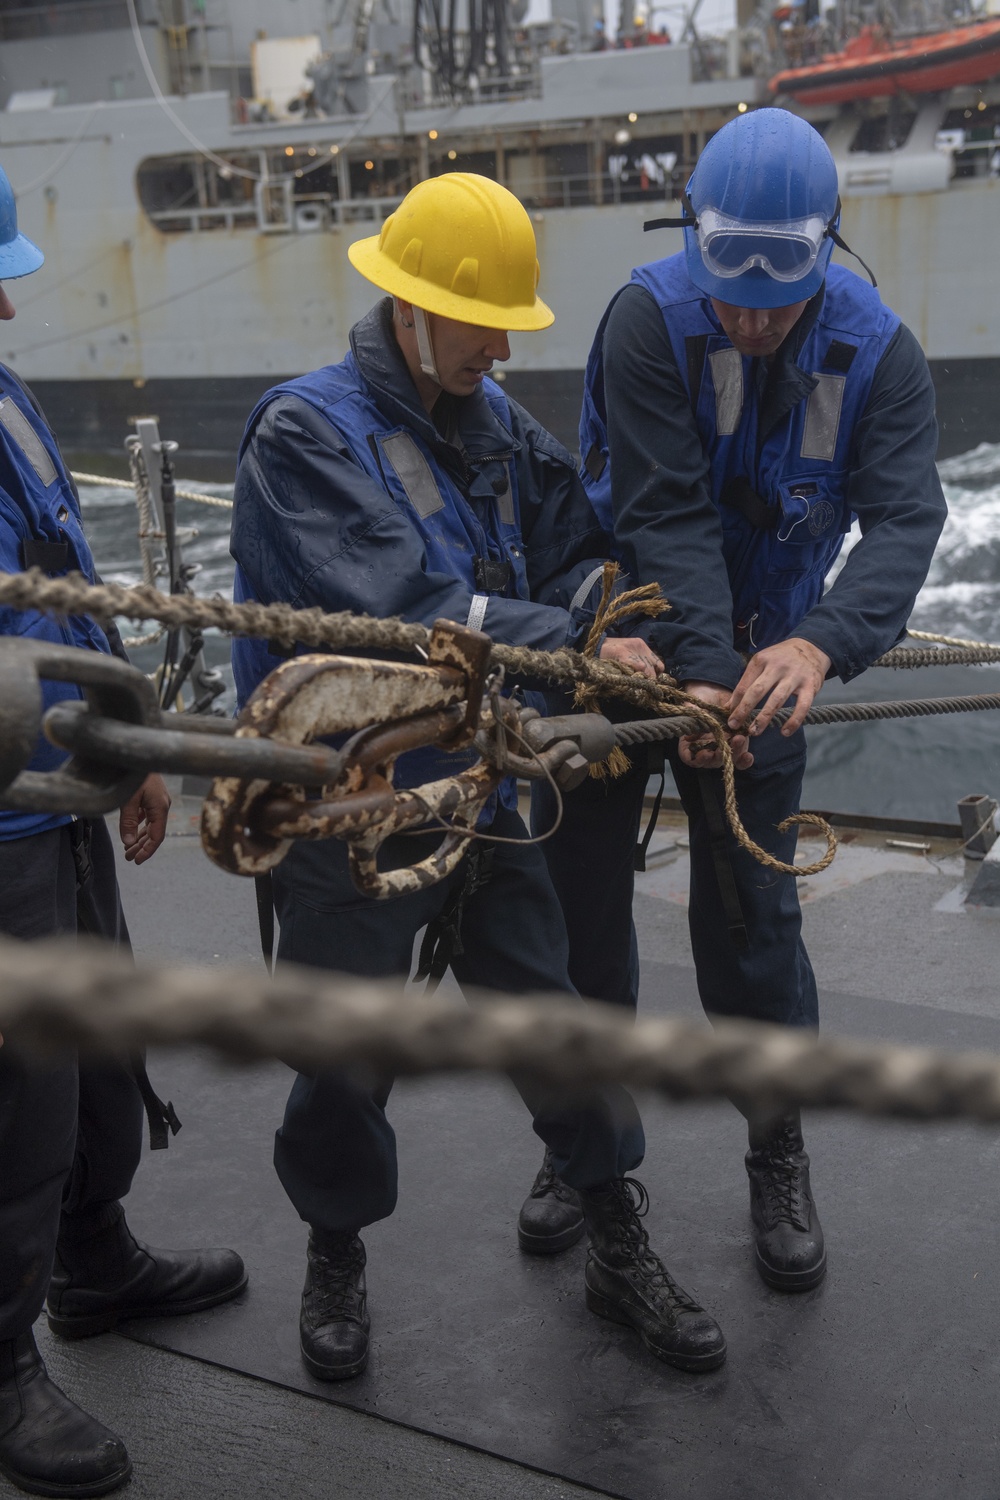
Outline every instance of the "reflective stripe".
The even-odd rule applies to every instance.
[[[517,524],[517,517],[515,513],[513,498],[509,477],[505,473],[506,487],[498,497],[498,515],[502,525],[513,526]]]
[[[396,473],[410,501],[420,517],[424,519],[444,508],[445,502],[426,460],[409,434],[405,432],[400,432],[381,440],[381,447]]]
[[[816,373],[817,386],[809,395],[806,410],[800,456],[806,458],[832,461],[835,455],[846,380],[845,375]]]
[[[47,488],[57,479],[57,471],[48,453],[36,432],[23,413],[11,398],[6,398],[0,402],[0,422],[12,440],[21,450],[41,482]]]
[[[582,605],[596,582],[602,577],[605,565],[601,563],[587,575],[574,594],[569,605],[569,613],[571,614]]]
[[[484,623],[490,596],[477,594],[473,596],[466,624],[468,629],[481,630]]]
[[[716,350],[708,355],[716,397],[716,429],[719,436],[733,435],[739,426],[744,400],[742,358],[735,348]]]

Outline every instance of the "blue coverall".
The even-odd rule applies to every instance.
[[[141,1155],[143,1103],[129,1062],[78,1063],[76,1054],[24,1061],[10,1042],[0,1047],[0,1342],[27,1334],[44,1304],[63,1213],[96,1228],[128,1191]],[[86,931],[129,948],[116,878],[114,852],[104,819],[74,821],[68,816],[0,810],[0,933],[27,940]],[[40,408],[14,374],[0,365],[0,568],[15,572],[35,561],[54,577],[76,568],[94,581],[93,561],[83,534],[77,495]],[[0,632],[125,654],[113,624],[106,633],[85,616],[66,619],[6,608],[0,610]],[[30,768],[48,770],[66,757],[47,741],[40,741]],[[45,684],[46,702],[80,693],[70,685]]]
[[[388,299],[354,327],[347,359],[268,394],[253,414],[243,444],[236,485],[232,539],[237,597],[391,616],[430,624],[441,615],[466,624],[470,617],[499,641],[551,648],[575,643],[594,617],[582,603],[610,545],[581,487],[570,454],[494,386],[459,399],[442,393],[430,417],[422,405],[393,332]],[[355,1231],[393,1212],[397,1189],[395,1139],[384,1112],[392,1082],[327,1072],[297,1076],[276,1141],[275,1162],[280,1179],[302,1218],[321,1231]],[[414,936],[442,912],[465,877],[464,862],[450,879],[426,891],[381,902],[360,895],[349,881],[345,849],[333,841],[296,844],[273,874],[280,958],[377,978],[409,974]],[[538,847],[516,843],[494,845],[492,878],[466,900],[453,971],[462,985],[517,992],[569,992],[565,926]],[[625,1090],[609,1087],[572,1106],[518,1079],[538,1133],[552,1151],[557,1172],[575,1188],[592,1188],[635,1168],[645,1143],[635,1106]],[[237,642],[232,655],[241,700],[277,662],[262,642]],[[517,840],[527,838],[511,785],[505,785],[486,832]],[[475,552],[509,568],[508,581],[490,589],[476,581]],[[398,763],[396,784],[429,779],[421,751]],[[397,864],[423,856],[410,839]]]
[[[863,534],[833,586],[815,603],[803,605],[798,593],[776,633],[760,640],[734,604],[734,550],[725,543],[733,523],[718,501],[719,477],[712,467],[727,450],[706,427],[715,408],[712,366],[702,353],[697,390],[688,391],[693,359],[682,372],[668,321],[648,287],[632,281],[614,301],[603,336],[603,374],[616,548],[633,583],[659,582],[672,610],[661,619],[638,627],[676,678],[734,687],[744,671],[744,653],[793,635],[811,641],[831,658],[831,674],[850,681],[899,639],[929,565],[947,511],[934,464],[937,439],[933,389],[924,356],[911,332],[900,324],[877,363],[862,413],[849,433],[842,493]],[[726,827],[717,838],[732,869],[747,934],[745,946],[732,937],[712,849],[712,824],[720,822],[721,772],[692,770],[670,744],[669,761],[690,826],[691,872],[689,922],[700,995],[708,1013],[814,1027],[818,1018],[816,983],[804,945],[795,876],[771,873],[738,846]],[[621,780],[593,781],[569,796],[561,829],[543,848],[568,921],[573,981],[594,998],[635,1006],[639,973],[631,917],[634,849],[649,766],[641,753]],[[744,478],[768,501],[780,490],[781,472],[766,479],[758,471],[762,452],[779,450],[835,341],[816,354],[810,335],[823,321],[825,288],[820,289],[771,360],[737,360],[743,398],[734,433],[757,432],[757,449],[744,453]],[[776,825],[798,809],[807,751],[802,730],[787,738],[771,727],[751,742],[754,767],[736,774],[737,805],[750,836],[786,863],[794,856],[797,829],[778,835]],[[729,345],[707,299],[687,281],[689,300],[699,302],[709,348]],[[543,825],[552,812],[546,787],[536,788],[533,819]],[[866,285],[853,299],[864,308],[874,296]],[[682,255],[666,263],[677,286]],[[839,290],[853,274],[833,266]]]

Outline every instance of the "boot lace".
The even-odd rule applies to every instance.
[[[351,1236],[343,1245],[320,1249],[314,1246],[310,1247],[311,1298],[315,1314],[322,1320],[337,1320],[357,1316],[360,1302],[357,1279],[366,1262],[363,1245],[356,1236]]]
[[[542,1165],[533,1183],[529,1196],[535,1199],[552,1197],[564,1202],[570,1202],[575,1196],[575,1192],[558,1176],[554,1170],[550,1153],[546,1151]]]
[[[687,1311],[701,1312],[701,1306],[677,1284],[660,1258],[650,1245],[647,1231],[640,1221],[646,1216],[650,1202],[648,1192],[638,1179],[625,1177],[614,1183],[613,1189],[618,1209],[614,1219],[621,1250],[632,1259],[637,1273],[641,1278],[649,1295],[661,1305],[675,1313]]]
[[[798,1144],[789,1134],[783,1133],[767,1148],[753,1155],[756,1180],[764,1202],[765,1211],[772,1223],[783,1222],[798,1228],[807,1228],[809,1219],[809,1203],[802,1176],[803,1168],[798,1156]]]

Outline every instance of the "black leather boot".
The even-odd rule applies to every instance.
[[[533,1254],[548,1254],[560,1252],[577,1243],[584,1235],[585,1225],[579,1197],[554,1171],[550,1152],[546,1150],[543,1162],[528,1196],[523,1203],[518,1220],[518,1239],[521,1250]]]
[[[238,1295],[248,1280],[242,1259],[233,1250],[215,1249],[179,1252],[151,1248],[137,1241],[128,1229],[121,1204],[113,1202],[77,1221],[64,1215],[47,1302],[49,1329],[65,1338],[87,1337],[113,1328],[122,1319],[180,1315],[206,1309]]]
[[[300,1314],[300,1339],[303,1361],[316,1378],[329,1381],[353,1378],[364,1371],[368,1360],[370,1321],[366,1306],[365,1248],[357,1234],[351,1232],[329,1233],[312,1228],[307,1253],[307,1269]]]
[[[811,1193],[808,1156],[805,1152],[798,1112],[763,1125],[750,1121],[750,1147],[745,1160],[750,1183],[751,1212],[756,1246],[756,1266],[763,1280],[774,1289],[790,1292],[807,1291],[820,1283],[826,1272],[826,1255],[823,1234]]]
[[[0,1473],[28,1493],[54,1497],[78,1497],[101,1496],[123,1484],[131,1474],[131,1463],[122,1440],[70,1400],[50,1379],[30,1331],[15,1340],[0,1341]]]
[[[727,1343],[716,1321],[676,1284],[649,1244],[647,1234],[640,1221],[648,1206],[648,1196],[642,1185],[632,1178],[622,1178],[580,1195],[590,1241],[586,1273],[586,1298],[589,1309],[601,1317],[633,1327],[651,1352],[664,1361],[680,1369],[697,1372],[710,1371],[724,1363]]]

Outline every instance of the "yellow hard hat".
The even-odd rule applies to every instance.
[[[539,274],[534,232],[527,212],[515,196],[493,180],[471,173],[450,173],[424,181],[411,190],[394,214],[387,218],[379,235],[354,242],[347,251],[354,267],[377,287],[426,311],[466,323],[510,331],[542,330],[554,322],[554,313],[535,295]]]

